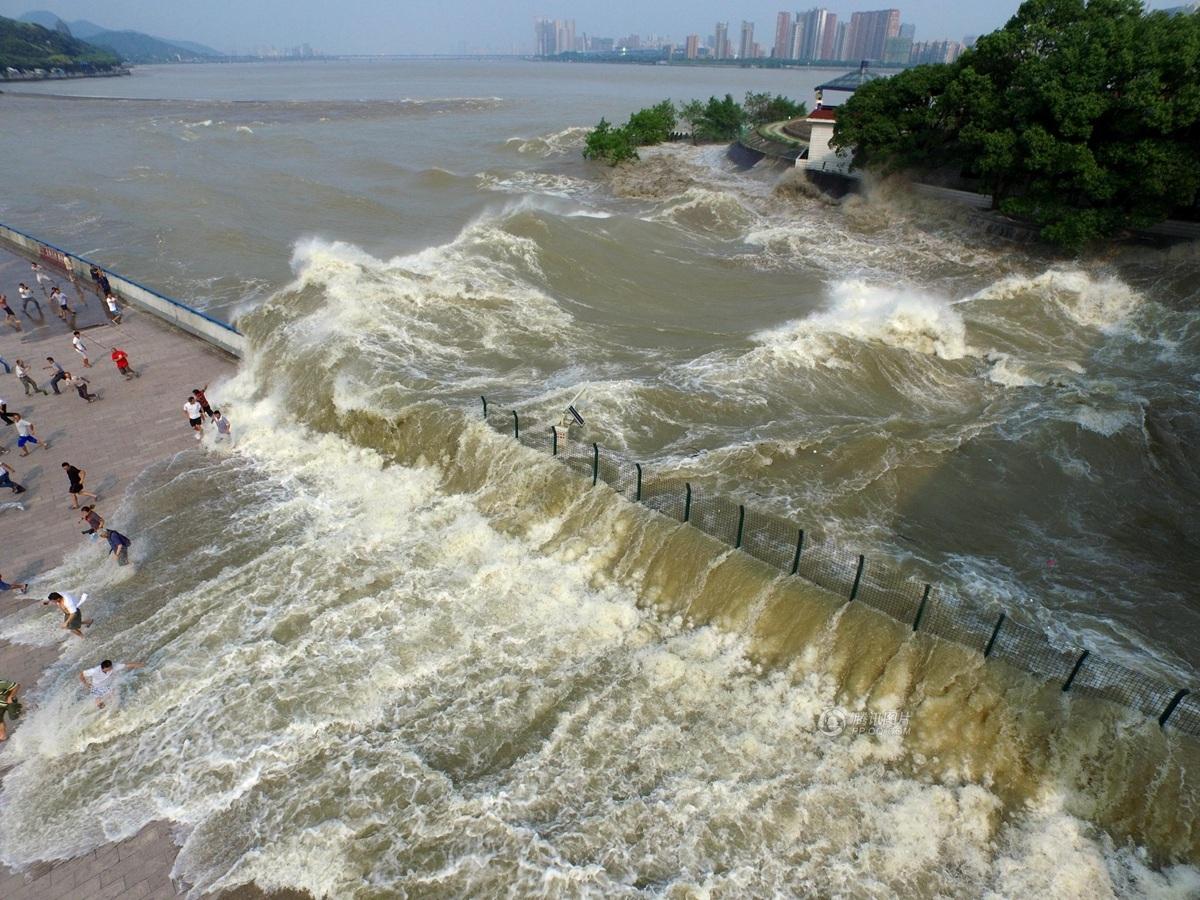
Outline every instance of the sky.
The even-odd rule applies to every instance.
[[[666,35],[680,42],[690,32],[708,36],[716,21],[728,21],[734,33],[743,19],[755,22],[755,39],[765,46],[772,44],[777,11],[825,6],[843,18],[853,12],[887,7],[887,0],[807,0],[795,6],[781,6],[779,0],[610,0],[601,3],[563,0],[346,0],[335,3],[324,0],[161,0],[0,0],[0,15],[16,17],[30,10],[45,9],[68,21],[86,19],[111,29],[132,29],[162,37],[201,42],[224,52],[248,52],[263,46],[289,47],[306,43],[324,52],[352,54],[494,52],[531,52],[535,15],[576,20],[576,32],[618,38],[634,33]],[[902,21],[916,24],[916,40],[962,39],[964,35],[985,33],[1002,25],[1016,10],[1019,0],[891,0],[902,13]],[[1154,0],[1155,7],[1179,5],[1185,0]]]

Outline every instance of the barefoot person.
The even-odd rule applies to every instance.
[[[203,435],[202,421],[203,411],[202,407],[193,394],[188,397],[183,407],[184,412],[190,426],[194,430],[197,441],[201,439]]]
[[[231,424],[228,418],[223,415],[219,409],[214,409],[212,419],[214,425],[216,429],[216,441],[229,440],[232,444]]]
[[[92,536],[98,534],[105,524],[105,520],[95,509],[92,505],[81,507],[81,512],[80,521],[87,525],[87,529],[81,531],[81,534]]]
[[[1,572],[0,574],[0,592],[5,592],[10,590],[17,591],[21,593],[28,593],[28,583],[12,584],[3,580]]]
[[[18,293],[22,301],[22,311],[28,318],[34,318],[28,311],[29,305],[32,304],[36,311],[37,318],[42,319],[43,315],[40,304],[34,295],[32,290],[23,282],[18,285]]]
[[[21,685],[13,681],[0,679],[0,741],[6,741],[8,736],[4,718],[16,719],[20,715],[21,705],[17,698]]]
[[[108,543],[110,547],[109,555],[115,555],[119,566],[125,566],[128,562],[128,549],[131,544],[131,540],[119,532],[112,529],[101,529],[100,534]]]
[[[140,377],[139,373],[131,367],[127,353],[121,348],[114,347],[111,353],[111,357],[119,372],[127,381],[134,377]]]
[[[21,456],[29,456],[29,444],[40,444],[36,436],[36,429],[33,423],[24,419],[18,412],[12,415],[18,434],[18,447],[21,451]],[[40,445],[45,449],[49,449],[49,443],[44,443]]]
[[[83,638],[82,628],[92,626],[92,619],[83,620],[80,608],[87,599],[88,595],[84,592],[78,600],[70,594],[64,594],[56,591],[49,594],[43,605],[49,605],[53,603],[59,606],[64,615],[63,629],[71,632],[81,639]]]
[[[90,497],[94,500],[99,500],[98,495],[84,490],[84,480],[86,476],[86,470],[78,468],[65,461],[60,465],[65,471],[69,481],[69,492],[72,498],[73,508],[79,509],[78,499],[80,495]]]
[[[0,463],[0,488],[10,488],[13,494],[19,494],[25,492],[26,488],[13,480],[15,472],[11,466],[6,463]]]
[[[104,708],[106,700],[113,696],[119,684],[117,677],[120,672],[143,668],[145,664],[140,662],[120,663],[114,663],[106,658],[97,666],[80,672],[79,677],[82,684],[87,688],[94,699],[98,708]]]
[[[86,368],[90,368],[91,364],[89,359],[87,347],[83,341],[79,330],[73,331],[72,345],[77,353],[82,357],[83,365]]]

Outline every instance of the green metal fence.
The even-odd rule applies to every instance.
[[[1193,692],[1099,658],[1083,648],[1067,649],[1052,646],[1041,630],[1021,623],[998,605],[967,602],[950,588],[912,580],[886,561],[871,559],[839,547],[797,523],[753,509],[674,477],[661,477],[652,470],[594,444],[573,439],[560,443],[550,425],[525,420],[517,410],[498,408],[482,398],[484,419],[496,430],[514,436],[522,445],[550,454],[583,478],[583,487],[602,483],[667,517],[687,524],[791,576],[800,577],[852,602],[863,604],[912,628],[1006,662],[1068,692],[1087,693],[1131,708],[1178,732],[1200,737],[1200,697]]]

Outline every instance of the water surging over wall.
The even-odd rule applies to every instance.
[[[1185,895],[1199,889],[1195,748],[1114,707],[1061,694],[793,582],[578,479],[466,417],[458,402],[508,382],[549,410],[590,378],[589,413],[636,445],[648,419],[683,432],[699,418],[736,430],[806,397],[815,416],[860,402],[853,428],[874,428],[882,410],[961,409],[964,391],[990,415],[1007,378],[1047,385],[1089,362],[1070,311],[1107,329],[1135,328],[1141,303],[1091,275],[1027,273],[987,290],[910,292],[882,280],[883,261],[861,230],[850,232],[821,309],[798,308],[746,338],[704,335],[679,358],[607,362],[658,324],[631,301],[628,330],[604,330],[599,292],[641,299],[656,287],[611,279],[666,254],[677,229],[728,239],[755,206],[684,189],[636,220],[598,218],[581,200],[525,200],[478,217],[450,244],[382,262],[351,246],[310,241],[297,249],[298,281],[242,323],[257,347],[238,381],[215,392],[241,435],[236,453],[189,452],[145,474],[125,508],[138,567],[105,572],[95,587],[96,643],[69,645],[11,750],[17,767],[6,776],[0,852],[11,863],[81,850],[164,817],[182,824],[178,875],[202,889],[250,881],[341,895],[438,894],[816,894]],[[727,256],[671,270],[674,291],[792,266],[794,249],[819,239],[812,222],[768,223]],[[74,677],[85,652],[150,662],[115,715],[97,716],[78,695]],[[884,465],[914,471],[969,438],[950,414],[911,457],[880,455]],[[822,732],[822,713],[837,707],[893,725],[876,734]],[[2,620],[0,631],[30,641],[54,640],[55,626],[32,611]],[[1061,301],[1064,325],[1036,355],[1011,325],[1023,318],[1037,334]],[[824,451],[846,441],[840,412],[804,437]],[[784,465],[787,434],[762,439],[752,451]],[[83,555],[62,567],[62,583],[95,579]],[[748,450],[729,440],[707,459],[668,463],[697,468]],[[914,250],[918,272],[954,250],[942,244]],[[861,456],[836,474],[885,480]],[[1096,439],[1135,432],[1097,423]],[[1060,414],[1059,397],[1049,397],[1036,413]]]

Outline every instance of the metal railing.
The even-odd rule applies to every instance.
[[[897,571],[891,563],[844,549],[817,535],[812,528],[749,507],[678,478],[657,476],[651,469],[605,449],[595,442],[563,441],[553,427],[526,421],[516,409],[497,409],[483,397],[483,415],[488,424],[530,448],[549,453],[593,486],[602,482],[624,496],[673,520],[685,523],[770,566],[787,576],[805,579],[853,603],[864,605],[911,629],[976,651],[989,660],[1001,660],[1043,681],[1060,686],[1062,693],[1084,693],[1119,704],[1156,719],[1161,727],[1200,737],[1200,695],[1103,659],[1083,647],[1067,648],[1052,645],[1041,629],[1021,623],[1012,611],[993,605],[967,601],[950,588],[914,580]]]

